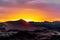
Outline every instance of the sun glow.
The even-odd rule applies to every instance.
[[[35,20],[29,19],[23,19],[28,22],[33,21]]]
[[[43,13],[47,13],[40,10],[38,11],[37,9],[33,9],[29,8],[31,9],[27,8],[5,8],[9,10],[5,11],[5,14],[3,15],[4,14],[0,15],[0,20],[1,18],[0,22],[11,21],[13,21],[21,19],[28,21],[27,22],[31,21],[38,22],[42,22],[47,19],[43,19],[46,18]],[[8,12],[7,13],[7,11],[8,11]],[[3,16],[3,17],[2,18],[2,16]]]

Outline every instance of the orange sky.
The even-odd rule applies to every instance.
[[[3,15],[1,16],[2,18],[0,18],[1,20],[0,21],[18,20],[19,19],[31,20],[31,21],[43,21],[44,18],[43,15],[44,12],[41,11],[40,13],[37,9],[28,9],[28,8],[7,8],[8,10],[5,11],[4,13],[6,14],[0,14]],[[9,13],[9,14],[8,13]],[[41,14],[40,14],[41,13]],[[3,16],[3,17],[2,16]]]
[[[58,1],[47,0],[49,1],[45,0],[0,0],[0,22],[10,21],[13,20],[13,21],[16,20],[23,19],[27,21],[33,21],[37,22],[48,21],[60,21],[60,4],[59,6],[60,2],[57,0]]]
[[[32,10],[31,8],[7,8],[2,10],[4,10],[4,13],[3,14],[0,14],[1,16],[0,16],[1,18],[0,18],[1,20],[0,20],[1,22],[4,22],[4,21],[10,21],[10,20],[19,20],[19,19],[24,19],[24,20],[31,20],[31,21],[41,22],[41,21],[47,21],[48,20],[48,21],[53,21],[53,20],[51,20],[52,18],[49,15],[51,14],[47,14],[51,12],[49,12],[41,9],[35,9],[33,8]],[[5,14],[4,14],[5,13]],[[51,18],[51,19],[50,19]]]

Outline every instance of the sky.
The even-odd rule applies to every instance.
[[[16,20],[23,19],[27,21],[34,21],[38,22],[47,21],[60,21],[60,0],[0,0],[0,22],[11,21],[12,19],[12,21]]]

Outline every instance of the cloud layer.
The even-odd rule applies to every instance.
[[[41,15],[41,14],[44,15],[44,18],[46,16],[48,18],[48,17],[55,18],[55,19],[60,18],[60,0],[0,0],[0,18],[3,18],[3,19],[6,18],[7,16],[11,16],[12,15],[13,16],[17,15],[17,14],[20,15],[20,14],[23,14],[21,13],[21,9],[23,13],[25,13],[25,11],[23,11],[24,9],[34,9],[35,11],[38,11],[39,13],[37,13],[38,16]],[[32,11],[32,10],[29,10],[29,12],[26,15],[31,12],[30,11]],[[42,13],[40,11],[43,11]],[[23,8],[23,10],[21,8]],[[26,11],[27,12],[28,10]],[[5,16],[3,17],[3,16]],[[35,12],[34,12],[35,13]],[[46,12],[46,13],[45,12]],[[12,14],[13,14],[13,15]],[[23,15],[24,15],[24,14]],[[46,15],[47,15],[47,16]],[[57,17],[56,17],[57,16]]]
[[[60,4],[60,0],[0,0],[0,4],[18,4],[22,3],[21,4],[29,2],[27,3],[51,3],[56,4]]]

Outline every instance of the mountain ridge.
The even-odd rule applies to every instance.
[[[22,19],[15,21],[9,21],[1,23],[5,25],[2,25],[6,27],[5,28],[9,30],[9,29],[13,29],[24,30],[35,30],[36,28],[30,23]]]

